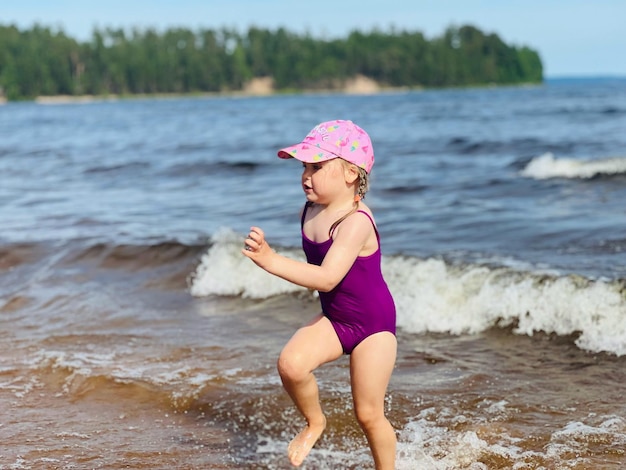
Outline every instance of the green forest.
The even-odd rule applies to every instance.
[[[228,28],[193,31],[182,27],[159,32],[151,28],[126,30],[113,28],[94,29],[88,41],[80,42],[65,34],[63,30],[36,25],[28,29],[0,25],[0,98],[11,100],[33,99],[38,96],[231,92],[240,90],[254,77],[272,77],[276,92],[336,89],[345,81],[359,75],[372,79],[383,87],[452,87],[497,84],[537,83],[543,81],[543,67],[538,53],[528,47],[507,45],[495,34],[487,34],[472,26],[450,27],[440,36],[428,40],[421,32],[374,30],[370,32],[353,31],[346,38],[334,39],[313,38],[310,34],[295,34],[283,28],[273,30],[251,27],[244,33]]]

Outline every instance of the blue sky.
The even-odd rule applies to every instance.
[[[540,52],[546,77],[614,75],[626,77],[626,0],[343,0],[339,2],[325,1],[273,0],[178,0],[174,1],[152,0],[101,0],[94,2],[83,0],[21,0],[13,2],[6,0],[0,11],[0,25],[14,24],[21,28],[31,27],[35,22],[52,27],[62,27],[67,34],[80,40],[88,40],[94,27],[152,27],[162,30],[176,25],[192,29],[234,27],[242,31],[251,25],[272,29],[282,26],[293,32],[306,31],[317,37],[343,37],[353,30],[369,31],[374,28],[388,30],[391,26],[412,31],[420,31],[430,38],[441,34],[447,26],[471,24],[488,33],[496,33],[508,44],[526,45]]]

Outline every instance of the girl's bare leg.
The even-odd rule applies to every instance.
[[[388,332],[381,332],[368,337],[355,348],[351,355],[350,365],[353,400],[357,419],[367,438],[377,470],[393,470],[395,465],[396,449],[396,436],[393,428],[385,416],[384,407],[385,394],[396,361],[397,344],[395,336]]]
[[[298,409],[304,417],[307,423],[305,427],[290,443],[288,449],[288,456],[293,466],[300,466],[325,429],[326,421],[319,400],[319,393],[316,380],[312,372],[321,365],[336,359],[341,356],[343,352],[342,347],[332,325],[326,317],[319,315],[308,324],[298,330],[283,349],[278,360],[278,370],[285,389]]]

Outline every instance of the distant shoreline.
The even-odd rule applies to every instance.
[[[8,101],[0,96],[0,105],[9,103],[28,102],[44,105],[85,104],[126,100],[157,99],[172,99],[198,97],[203,98],[245,98],[300,95],[330,95],[328,94],[363,96],[396,93],[418,92],[439,89],[456,89],[456,87],[433,88],[427,87],[366,87],[359,86],[328,89],[276,90],[247,90],[215,92],[167,93],[119,94],[93,95],[45,95],[26,100]],[[543,83],[528,83],[524,84],[504,85],[493,84],[458,87],[463,89],[482,88],[498,88],[528,86],[541,86]]]
[[[256,97],[277,96],[293,94],[337,94],[372,95],[384,93],[413,92],[426,90],[431,88],[415,87],[386,87],[364,76],[358,76],[353,79],[347,81],[341,86],[330,89],[309,89],[282,91],[274,89],[272,78],[264,77],[254,79],[247,83],[242,90],[215,92],[177,93],[110,94],[102,95],[51,95],[40,96],[25,101],[45,105],[72,104],[84,104],[131,99],[174,99],[184,97]],[[598,75],[600,76],[558,76],[544,78],[543,83],[536,83],[509,85],[478,85],[474,87],[462,87],[465,88],[477,88],[529,86],[540,86],[544,84],[607,81],[626,81],[626,76]],[[10,103],[5,97],[0,96],[0,105]]]

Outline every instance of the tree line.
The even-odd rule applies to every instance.
[[[276,91],[291,91],[335,88],[348,79],[361,75],[372,79],[385,87],[444,87],[489,84],[509,84],[541,82],[543,78],[542,62],[537,52],[527,47],[508,46],[495,34],[486,34],[473,26],[449,27],[441,36],[428,40],[421,32],[373,30],[369,32],[354,31],[339,39],[314,38],[309,34],[296,34],[283,28],[273,30],[251,27],[243,33],[231,28],[194,30],[175,28],[159,32],[152,28],[127,30],[116,28],[94,29],[89,40],[80,42],[65,34],[63,30],[37,25],[23,31],[12,25],[0,26],[0,96],[10,100],[30,99],[41,95],[84,95],[222,92],[241,90],[248,81],[256,77],[272,77]]]

